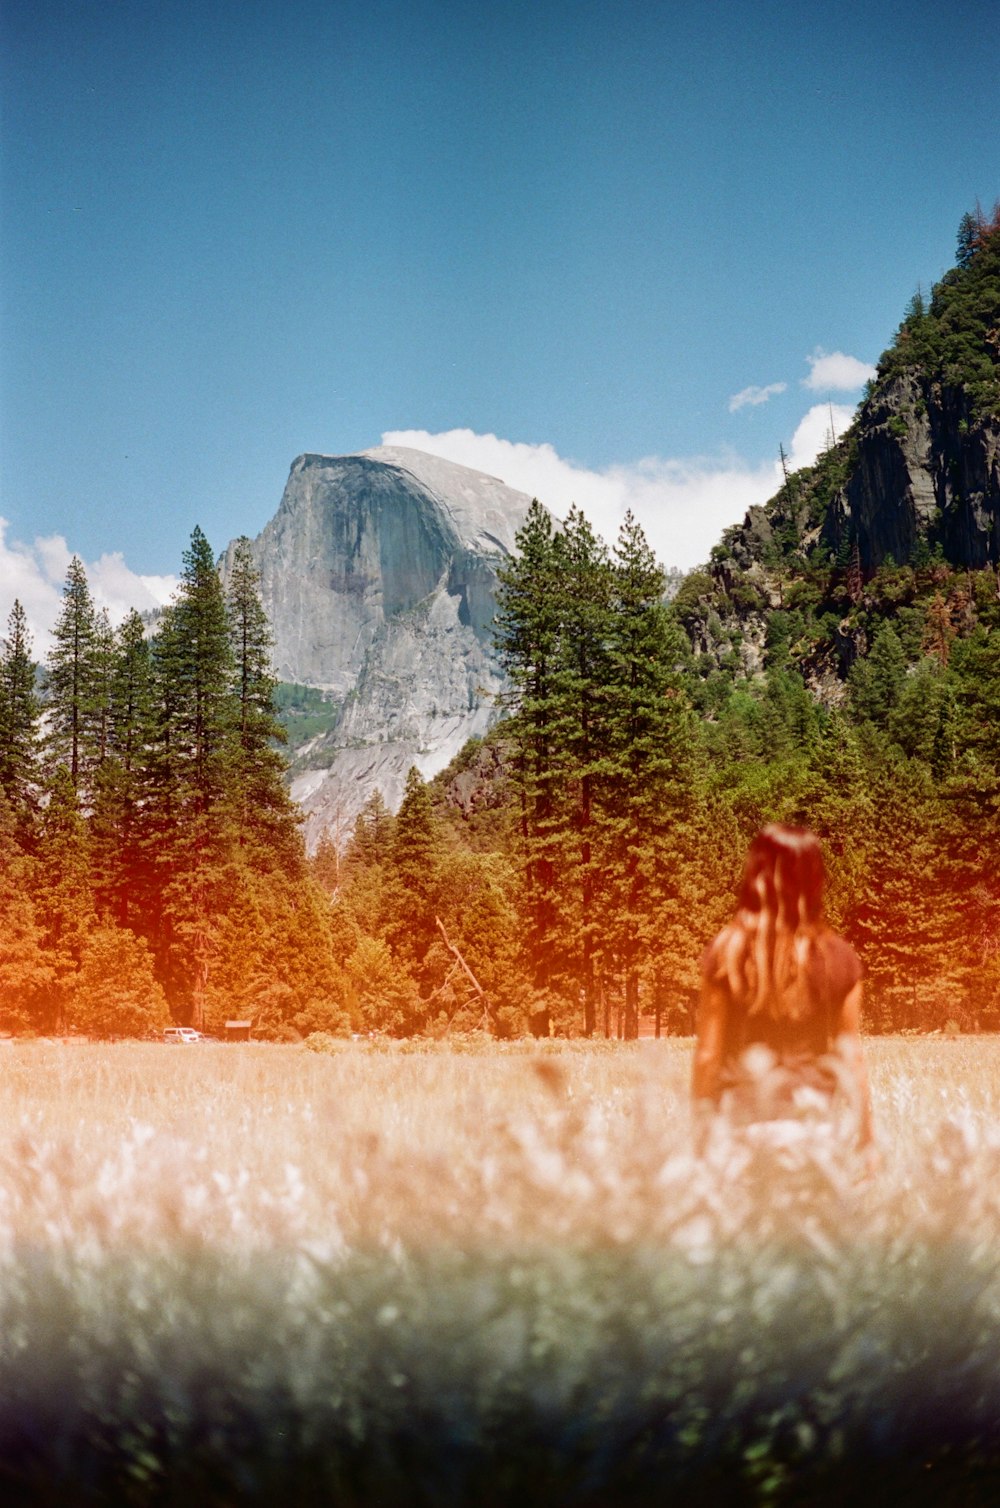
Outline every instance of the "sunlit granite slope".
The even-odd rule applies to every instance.
[[[359,808],[377,786],[390,806],[397,805],[411,763],[428,776],[443,768],[470,736],[483,733],[496,715],[495,696],[503,680],[490,640],[497,569],[509,555],[531,500],[497,479],[414,450],[382,447],[351,456],[302,455],[293,464],[279,510],[253,544],[265,606],[274,628],[276,669],[281,679],[322,688],[342,704],[336,727],[298,752],[291,791],[307,813],[307,840],[312,848],[325,828],[344,842]]]

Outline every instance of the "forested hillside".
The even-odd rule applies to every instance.
[[[577,511],[557,531],[534,509],[502,588],[496,638],[512,683],[506,722],[435,781],[422,885],[457,856],[488,878],[494,908],[488,930],[455,921],[481,972],[502,955],[506,986],[490,977],[495,1000],[517,997],[537,1028],[635,1034],[641,1011],[673,1029],[690,1025],[701,948],[727,913],[747,844],[763,821],[780,819],[816,828],[825,841],[831,874],[829,914],[857,945],[868,972],[868,1027],[913,1030],[1000,1024],[1000,217],[966,216],[959,232],[959,263],[926,298],[916,295],[850,430],[807,471],[790,475],[772,502],[725,535],[704,571],[691,573],[666,607],[662,579],[633,520],[610,555]],[[392,868],[391,821],[380,814],[381,845],[354,844],[337,892],[349,909],[356,889],[370,900]],[[392,940],[377,906],[366,912],[366,926]],[[430,942],[434,895],[425,901]],[[501,918],[510,930],[496,953]]]
[[[278,696],[255,569],[246,544],[237,547],[224,591],[207,540],[195,530],[177,597],[149,638],[135,613],[116,632],[94,608],[80,562],[71,565],[53,649],[39,681],[21,608],[14,606],[0,660],[0,1030],[139,1034],[173,1019],[218,1029],[227,1017],[253,1017],[258,1034],[462,1031],[637,1034],[644,1013],[665,1030],[690,1030],[701,950],[728,912],[749,838],[774,818],[814,827],[827,845],[830,917],[857,945],[866,966],[870,1029],[1000,1028],[1000,216],[965,218],[956,266],[928,296],[916,295],[850,430],[721,541],[707,565],[672,592],[631,517],[611,550],[575,509],[561,527],[534,504],[500,583],[495,636],[508,681],[502,720],[429,786],[412,770],[398,815],[373,796],[344,848],[329,833],[307,861],[285,779],[279,699],[303,722],[330,715],[298,688]]]

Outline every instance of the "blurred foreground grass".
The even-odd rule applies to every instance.
[[[721,1141],[705,1164],[690,1158],[686,1095],[691,1043],[402,1049],[349,1043],[326,1055],[292,1047],[17,1046],[0,1054],[0,1502],[21,1503],[442,1505],[865,1502],[905,1493],[910,1504],[1000,1502],[1000,1040],[874,1041],[868,1051],[884,1168],[874,1183],[860,1183],[851,1159],[818,1137],[771,1147]]]

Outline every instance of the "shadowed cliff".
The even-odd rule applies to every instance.
[[[484,733],[495,716],[494,698],[502,681],[491,638],[496,571],[511,552],[530,500],[495,478],[409,449],[383,447],[353,456],[302,455],[293,464],[278,512],[251,546],[261,577],[261,594],[275,637],[274,662],[280,679],[321,688],[340,705],[334,729],[302,747],[293,766],[293,793],[307,813],[306,834],[311,847],[325,828],[343,841],[366,798],[378,786],[391,807],[397,804],[410,764],[428,776],[443,768],[469,738]]]

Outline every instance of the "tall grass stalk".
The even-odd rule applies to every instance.
[[[350,1043],[323,1054],[292,1047],[16,1046],[0,1057],[0,1496],[5,1502],[72,1503],[600,1504],[837,1502],[905,1491],[910,1502],[995,1502],[1000,1475],[1000,1041],[875,1042],[868,1050],[884,1168],[866,1182],[849,1154],[820,1134],[766,1144],[720,1136],[703,1162],[691,1157],[686,1097],[691,1044],[386,1048]]]

